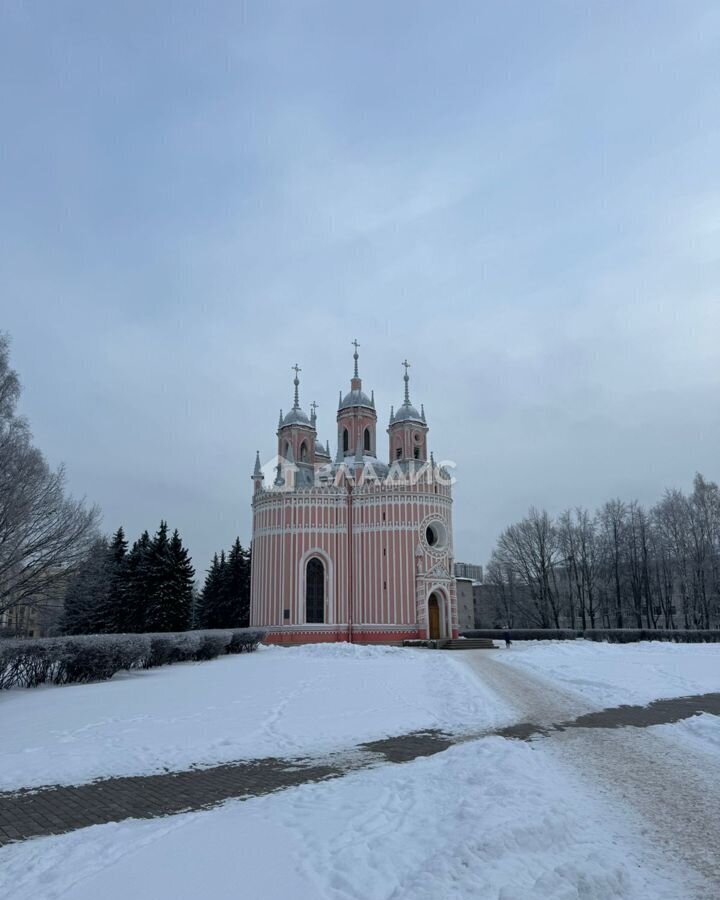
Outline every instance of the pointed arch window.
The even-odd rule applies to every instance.
[[[343,433],[342,441],[343,447],[343,452],[349,452],[349,433],[347,428],[343,428]]]
[[[307,444],[304,440],[300,447],[300,461],[306,462],[308,457],[308,451]]]
[[[370,429],[366,427],[364,431],[364,450],[369,453],[371,452],[371,438]]]
[[[306,572],[306,622],[310,624],[320,624],[324,623],[325,589],[325,571],[322,561],[316,557],[312,557],[307,563]]]

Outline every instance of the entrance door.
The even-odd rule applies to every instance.
[[[434,593],[429,597],[428,605],[429,639],[440,639],[440,616],[439,605],[437,596]]]

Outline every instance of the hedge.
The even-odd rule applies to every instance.
[[[488,638],[502,641],[508,633],[511,640],[569,640],[582,639],[615,643],[629,643],[641,641],[664,641],[682,643],[709,643],[720,642],[720,630],[672,630],[650,629],[589,629],[585,630],[559,629],[475,629],[461,632],[461,636],[468,638]]]
[[[47,683],[56,685],[107,680],[119,671],[160,666],[185,661],[205,661],[226,653],[252,652],[265,635],[260,631],[215,630],[174,633],[86,635],[39,639],[0,639],[0,689],[15,687],[33,687]]]

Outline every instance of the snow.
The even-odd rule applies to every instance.
[[[519,667],[537,676],[543,677],[580,695],[595,706],[609,707],[624,704],[648,704],[651,700],[720,691],[720,644],[675,644],[667,642],[644,642],[629,644],[611,644],[579,640],[564,641],[514,642],[509,649],[498,652],[497,659],[504,664]]]
[[[650,730],[668,740],[696,752],[713,755],[717,758],[713,762],[714,767],[720,759],[720,717],[703,713],[670,725],[653,726]]]
[[[341,644],[321,644],[290,648],[265,648],[254,653],[121,674],[104,683],[0,692],[0,789],[58,784],[76,784],[111,775],[146,774],[256,757],[318,754],[351,747],[360,742],[427,728],[457,731],[491,727],[509,722],[512,714],[453,655],[421,650]]]
[[[19,900],[97,900],[168,900],[183,897],[206,897],[222,900],[244,896],[269,900],[292,897],[296,900],[429,900],[478,897],[502,900],[619,900],[672,900],[690,896],[687,876],[662,859],[662,851],[645,838],[631,813],[609,808],[544,748],[491,737],[403,765],[390,765],[244,802],[231,801],[219,809],[146,822],[129,821],[14,845],[0,850],[0,895]]]

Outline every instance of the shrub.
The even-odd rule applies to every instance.
[[[612,629],[599,628],[582,631],[545,629],[509,629],[510,640],[569,640],[580,638],[595,641],[603,641],[611,643],[628,643],[642,641],[670,641],[682,643],[720,642],[720,630],[674,630],[652,629]],[[502,640],[507,632],[502,629],[481,629],[462,632],[462,636],[472,638],[486,638]]]
[[[469,638],[488,638],[502,641],[508,632],[512,640],[574,640],[583,636],[583,632],[570,629],[480,629],[476,630],[463,631],[461,636]]]
[[[15,687],[34,687],[44,683],[65,684],[107,680],[119,671],[137,668],[149,668],[177,662],[208,660],[224,654],[255,651],[265,632],[244,630],[214,630],[189,632],[146,634],[81,635],[40,639],[0,639],[0,689]]]
[[[217,657],[221,654],[225,652],[231,638],[228,634],[219,633],[217,634],[205,634],[201,635],[198,647],[197,647],[194,658],[199,661],[206,661]]]
[[[226,649],[226,653],[231,653],[250,652],[254,651],[265,636],[265,632],[257,631],[233,631]]]

